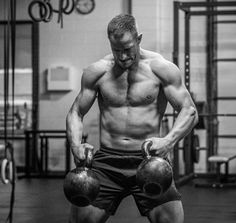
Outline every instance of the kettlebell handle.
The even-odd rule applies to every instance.
[[[86,148],[85,151],[85,158],[84,167],[91,168],[93,159],[93,149],[89,148]]]
[[[150,149],[153,143],[150,139],[149,141],[145,141],[142,145],[141,148],[144,155],[148,160],[151,156],[150,153]]]

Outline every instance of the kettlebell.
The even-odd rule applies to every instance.
[[[144,155],[144,159],[138,167],[137,169],[136,178],[137,185],[139,186],[144,193],[151,197],[157,197],[161,195],[167,191],[171,185],[173,177],[172,167],[171,166],[165,159],[155,156],[151,156],[150,153],[150,149],[152,145],[152,141],[145,141],[142,145],[142,151]]]
[[[85,151],[85,161],[81,167],[77,167],[69,172],[66,176],[64,180],[64,185],[63,185],[65,197],[66,197],[68,201],[77,206],[82,207],[89,205],[91,202],[95,200],[99,192],[100,188],[100,184],[98,179],[94,173],[91,169],[92,162],[93,158],[93,153],[92,149],[87,148]]]

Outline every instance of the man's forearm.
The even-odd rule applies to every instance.
[[[166,136],[166,138],[168,138],[173,145],[173,146],[180,140],[188,134],[189,134],[198,121],[198,117],[197,110],[193,107],[192,106],[189,108],[183,108],[178,115],[176,119],[173,127],[170,131]]]
[[[72,112],[68,114],[66,121],[66,125],[67,137],[69,141],[70,147],[78,147],[81,143],[82,138],[83,126],[81,117],[77,116],[79,115],[74,113],[76,112]]]

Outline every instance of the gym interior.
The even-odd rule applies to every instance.
[[[194,223],[222,223],[232,223],[236,221],[236,152],[235,148],[236,138],[236,78],[234,74],[236,67],[236,2],[220,0],[185,1],[163,0],[117,0],[113,1],[105,0],[1,0],[0,5],[0,157],[1,168],[0,197],[0,222],[31,223],[68,222],[70,205],[63,192],[63,183],[65,176],[74,166],[73,158],[66,138],[66,116],[80,89],[83,69],[111,52],[106,32],[108,22],[116,15],[123,13],[132,14],[137,20],[139,32],[143,34],[141,47],[161,54],[180,68],[183,80],[195,103],[199,114],[199,122],[191,132],[174,147],[172,154],[174,179],[181,194],[185,216],[185,222]],[[127,197],[122,202],[115,215],[109,218],[108,223],[125,223],[133,220],[137,223],[144,223],[149,221],[140,215],[132,197]],[[83,140],[99,149],[99,114],[98,105],[96,101],[84,119]],[[176,113],[169,103],[161,127],[162,136],[166,135],[175,122]]]

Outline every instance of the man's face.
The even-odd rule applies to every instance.
[[[121,36],[116,37],[118,36],[111,35],[110,38],[109,37],[111,47],[115,62],[121,67],[125,69],[126,69],[132,66],[136,61],[137,56],[139,53],[139,45],[140,41],[139,38],[134,37],[130,32],[126,32]]]

